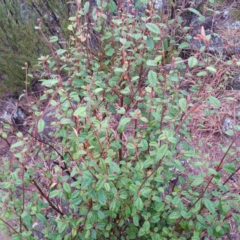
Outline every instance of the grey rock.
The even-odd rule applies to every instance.
[[[229,90],[240,90],[240,75],[236,75],[227,86],[226,89]]]
[[[240,28],[240,21],[237,21],[233,22],[226,22],[225,25],[227,28],[234,30],[236,30]]]
[[[225,10],[227,11],[224,11],[222,17],[224,18],[222,19],[227,19],[229,16],[230,11],[229,10]]]
[[[234,125],[234,119],[229,117],[227,117],[223,119],[222,126],[222,130],[225,132],[229,130],[233,129]]]
[[[44,226],[42,222],[38,220],[36,221],[32,224],[32,230],[35,236],[36,236],[40,239],[43,239],[44,235],[42,233],[43,229],[44,231]]]

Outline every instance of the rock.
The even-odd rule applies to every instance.
[[[222,17],[223,19],[227,19],[228,18],[230,13],[229,10],[225,10],[223,13]]]
[[[234,77],[232,81],[227,85],[226,89],[229,90],[240,90],[240,75],[236,75],[238,76]]]
[[[32,230],[35,237],[36,235],[39,239],[43,239],[44,238],[44,234],[43,236],[42,232],[44,230],[44,226],[42,222],[38,220],[36,220],[32,225]]]
[[[227,117],[223,119],[222,126],[222,130],[225,132],[229,130],[233,129],[234,125],[234,119],[229,117]]]
[[[18,128],[23,126],[26,118],[27,116],[24,110],[22,110],[24,109],[18,106],[16,110],[13,114],[12,117],[13,121]]]
[[[225,25],[228,29],[237,30],[240,28],[240,21],[236,21],[234,22],[226,22]]]

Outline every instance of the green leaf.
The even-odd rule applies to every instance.
[[[36,216],[41,222],[46,223],[47,220],[44,215],[40,213],[36,213]]]
[[[110,0],[109,4],[109,8],[111,13],[115,13],[117,9],[116,3],[112,0]]]
[[[130,91],[130,90],[129,86],[127,86],[122,90],[120,92],[125,95],[129,95]]]
[[[148,65],[146,66],[157,66],[158,64],[156,61],[152,60],[147,60],[146,64]]]
[[[221,227],[220,225],[216,227],[216,232],[220,232],[222,229],[222,225]]]
[[[203,199],[204,204],[208,210],[212,213],[215,213],[215,207],[213,203],[213,202],[208,199]]]
[[[160,34],[160,30],[158,26],[155,24],[151,23],[147,23],[146,26],[150,32],[157,34]]]
[[[178,75],[176,74],[170,74],[169,79],[170,80],[174,82],[178,82],[179,80]]]
[[[211,104],[213,104],[215,107],[220,108],[221,105],[219,100],[216,98],[212,96],[208,96],[210,97],[208,98]]]
[[[53,198],[59,195],[60,194],[60,190],[55,190],[51,192],[49,196],[51,198]]]
[[[148,119],[144,117],[142,117],[139,119],[143,122],[148,123]]]
[[[183,49],[189,47],[189,43],[187,42],[182,42],[178,47],[179,49]]]
[[[88,13],[90,4],[89,1],[86,1],[84,5],[84,13],[87,14]]]
[[[95,94],[96,94],[103,91],[103,88],[98,88],[94,90]]]
[[[224,213],[228,213],[230,210],[231,209],[230,206],[226,205],[222,205],[222,211],[223,209]]]
[[[116,68],[115,67],[114,72],[118,72],[123,73],[124,71],[124,69],[122,68]]]
[[[206,71],[202,71],[198,73],[197,74],[198,77],[205,76],[207,75],[207,72]]]
[[[169,137],[167,138],[169,142],[176,144],[178,141],[178,139],[173,137]]]
[[[19,141],[11,145],[11,149],[14,148],[19,147],[24,145],[26,143],[23,141]]]
[[[180,212],[183,218],[188,219],[191,217],[191,213],[189,212],[187,212],[183,210]]]
[[[197,218],[200,223],[201,223],[204,227],[206,223],[205,220],[201,215],[197,215]]]
[[[58,49],[57,51],[57,55],[61,55],[66,52],[68,51],[64,49]]]
[[[189,11],[192,12],[200,17],[204,16],[197,10],[193,8],[188,8]]]
[[[113,113],[114,114],[118,113],[117,112],[115,107],[113,106],[115,105],[110,104],[109,107],[109,111]]]
[[[129,123],[131,121],[130,118],[127,118],[123,116],[120,121],[119,124],[118,128],[118,132],[120,133],[124,132],[125,128],[126,130],[127,123]]]
[[[233,130],[231,129],[228,130],[224,132],[224,133],[228,135],[229,136],[233,136],[234,134]]]
[[[156,156],[156,160],[158,161],[162,159],[166,153],[168,149],[168,145],[167,144],[163,144],[158,150]]]
[[[146,43],[147,43],[147,47],[149,50],[153,50],[154,48],[154,43],[153,39],[148,37]]]
[[[195,57],[190,57],[188,60],[188,64],[190,68],[192,68],[197,65],[198,61]]]
[[[45,125],[45,121],[41,118],[38,122],[38,131],[39,133],[43,132]]]
[[[86,117],[86,107],[79,106],[79,107],[75,110],[73,115],[75,116]]]
[[[174,220],[178,219],[182,216],[181,215],[179,212],[175,211],[174,211],[169,215],[169,219]]]
[[[106,55],[111,57],[114,53],[116,51],[112,48],[110,48],[105,51]]]
[[[140,145],[140,146],[142,149],[144,151],[148,149],[148,141],[146,139],[142,139]]]
[[[125,45],[127,41],[127,39],[125,38],[119,38],[120,43],[123,45]]]
[[[148,78],[150,85],[150,86],[155,87],[157,83],[157,75],[155,71],[151,70],[150,70],[148,74]]]
[[[238,222],[240,222],[240,214],[232,213],[232,217]]]
[[[60,123],[63,125],[68,125],[72,123],[72,120],[67,118],[62,118],[64,119],[61,119]]]
[[[126,147],[128,148],[126,149],[135,150],[135,146],[131,143],[127,143]]]
[[[212,168],[209,168],[208,171],[209,174],[212,175],[217,175],[218,174],[216,170]]]
[[[53,36],[51,37],[50,38],[50,43],[53,43],[58,41],[58,37],[57,36]]]
[[[81,183],[81,188],[82,190],[86,189],[91,185],[92,181],[92,179],[87,177],[84,177]]]
[[[70,95],[71,98],[75,101],[79,102],[80,101],[79,94],[76,92],[71,92]],[[57,104],[56,102],[55,104]]]
[[[215,74],[217,70],[213,67],[215,66],[209,66],[205,68],[207,69],[207,70],[214,74],[214,72]]]
[[[109,192],[111,190],[110,185],[109,183],[105,182],[104,185],[106,191]]]
[[[240,131],[240,125],[235,125],[234,128],[235,130]],[[239,119],[239,116],[238,117]]]
[[[134,201],[134,207],[135,205],[138,211],[139,209],[139,211],[143,209],[143,203],[141,198],[140,197],[136,197],[138,198]]]
[[[165,38],[163,41],[163,45],[164,51],[167,51],[168,47],[168,39]]]
[[[121,171],[118,164],[112,161],[112,162],[109,163],[109,166],[111,173],[115,173],[114,172],[118,174],[121,172]]]
[[[105,217],[104,211],[103,213],[100,209],[98,212],[98,215],[99,219],[104,219]]]
[[[150,224],[149,221],[145,221],[142,227],[146,233],[147,232],[148,232],[150,228]]]
[[[59,220],[57,226],[58,232],[60,233],[64,232],[65,229],[67,229],[68,225],[67,221],[66,223],[65,220]]]
[[[100,190],[97,195],[98,202],[102,205],[104,205],[102,206],[106,205],[107,198],[104,191],[102,190]]]
[[[227,172],[231,174],[236,172],[235,165],[236,164],[231,163],[233,164],[225,164],[223,165],[223,169]]]
[[[140,192],[142,196],[147,197],[149,196],[149,194],[152,190],[152,189],[148,187],[143,187],[145,188],[142,188]]]
[[[73,25],[68,25],[67,29],[70,31],[73,31]]]
[[[187,109],[187,102],[185,98],[181,98],[179,101],[179,105],[182,111],[185,112]]]
[[[96,191],[99,191],[101,188],[102,190],[102,188],[104,185],[104,179],[99,179],[96,185]]]
[[[43,85],[41,86],[51,87],[57,84],[59,81],[58,79],[49,79],[47,80],[43,80],[41,85]]]
[[[76,16],[72,17],[69,17],[69,21],[76,21]]]
[[[139,226],[139,215],[135,215],[133,218],[133,223],[135,226]]]
[[[194,187],[198,186],[204,182],[204,178],[202,177],[196,177],[196,178],[192,183],[191,185]]]
[[[68,193],[71,193],[71,189],[68,183],[64,183],[63,186],[64,191]]]

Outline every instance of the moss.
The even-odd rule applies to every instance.
[[[4,94],[10,94],[17,91],[21,91],[24,87],[25,75],[25,70],[21,69],[24,67],[25,62],[28,62],[30,67],[29,71],[36,70],[35,65],[39,57],[48,53],[49,50],[45,41],[39,32],[34,27],[37,22],[37,18],[42,18],[42,26],[44,33],[48,36],[57,35],[61,40],[67,37],[67,31],[69,11],[66,0],[58,1],[53,0],[47,1],[28,1],[28,4],[24,3],[20,4],[18,0],[12,0],[7,2],[7,4],[0,2],[0,96]],[[56,46],[56,48],[62,48],[60,41]],[[1,79],[1,75],[5,76]]]

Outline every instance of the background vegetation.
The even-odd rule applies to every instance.
[[[15,92],[20,92],[25,85],[25,72],[23,68],[25,67],[25,62],[28,62],[29,68],[32,71],[37,70],[36,66],[37,60],[40,56],[48,53],[45,42],[39,36],[39,34],[34,27],[37,23],[38,18],[42,19],[43,30],[47,36],[54,35],[60,36],[57,45],[62,47],[66,44],[65,40],[68,36],[67,30],[68,20],[71,10],[71,4],[67,4],[67,1],[26,1],[12,0],[8,1],[2,0],[0,2],[0,68],[0,95],[10,95]]]

